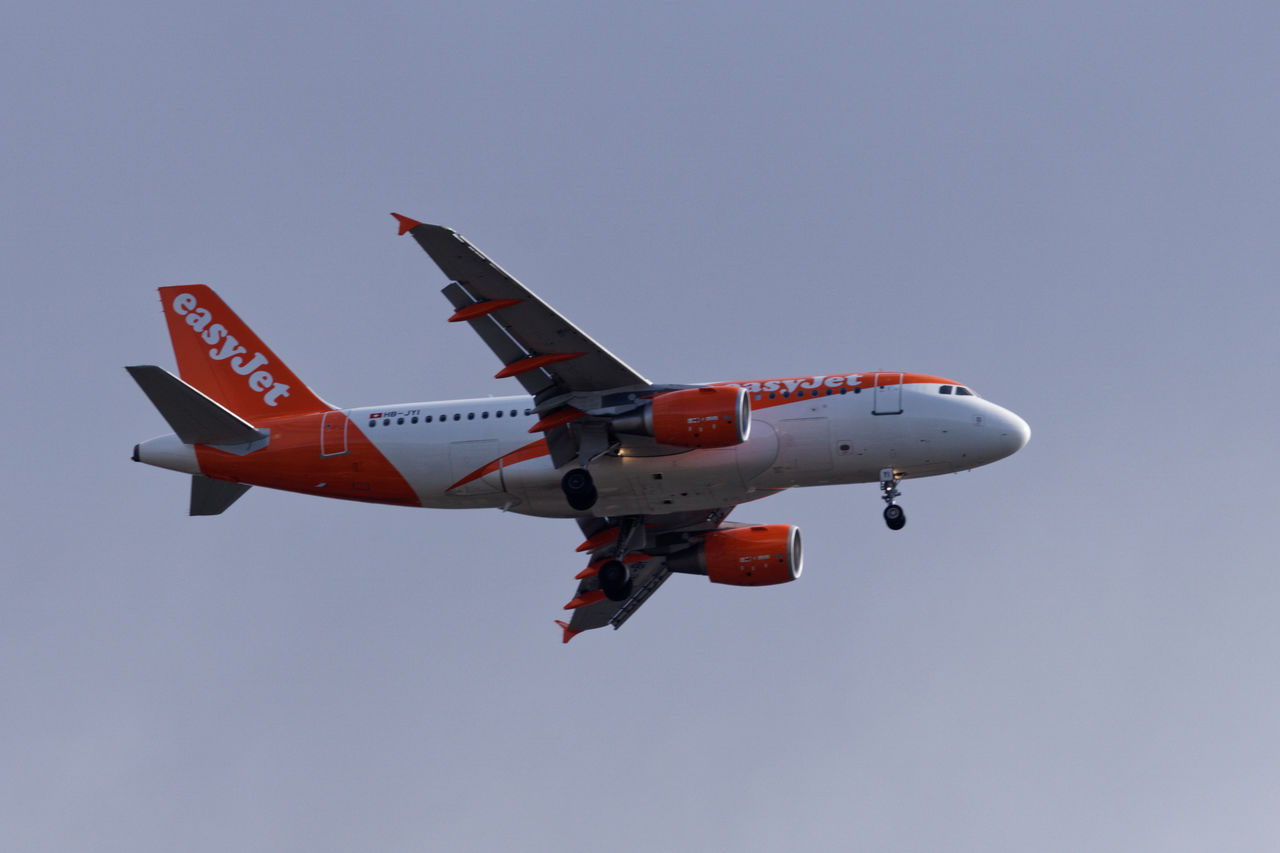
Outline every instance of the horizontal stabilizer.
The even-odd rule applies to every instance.
[[[216,515],[223,512],[251,487],[247,484],[215,480],[199,474],[192,476],[192,482],[189,514],[193,516]]]
[[[125,367],[184,444],[229,445],[243,444],[263,439],[265,435],[243,419],[191,386],[156,365]]]

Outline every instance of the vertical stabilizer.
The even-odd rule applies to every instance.
[[[161,300],[181,379],[250,423],[266,418],[324,411],[331,408],[312,392],[218,296],[211,288],[201,284],[160,287]]]

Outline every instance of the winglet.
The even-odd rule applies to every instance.
[[[569,624],[561,620],[555,620],[557,625],[563,629],[563,638],[562,643],[566,644],[575,636],[581,632],[581,631],[570,628]]]
[[[398,235],[403,235],[412,229],[421,225],[422,223],[394,212],[390,214],[399,222],[399,228]]]

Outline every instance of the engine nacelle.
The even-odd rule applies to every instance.
[[[802,548],[799,528],[793,525],[775,524],[716,530],[708,533],[698,545],[668,557],[668,566],[672,571],[707,575],[711,582],[743,586],[759,586],[785,583],[798,579],[802,570]]]
[[[659,394],[637,411],[617,417],[611,422],[615,432],[653,436],[660,443],[676,447],[697,448],[724,447],[740,444],[747,440],[750,427],[750,407],[749,396],[745,389],[728,386],[719,386],[677,390]]]

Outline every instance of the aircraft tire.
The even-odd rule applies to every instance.
[[[561,484],[562,489],[571,508],[580,511],[585,511],[593,507],[598,498],[598,493],[594,485],[591,475],[586,469],[577,468],[569,471],[563,476]]]
[[[901,507],[895,504],[891,504],[884,509],[884,519],[888,527],[892,530],[899,530],[903,528],[906,522],[905,513]]]
[[[598,577],[602,588],[607,598],[613,601],[623,601],[630,597],[634,585],[627,565],[619,560],[609,560],[601,566]]]

